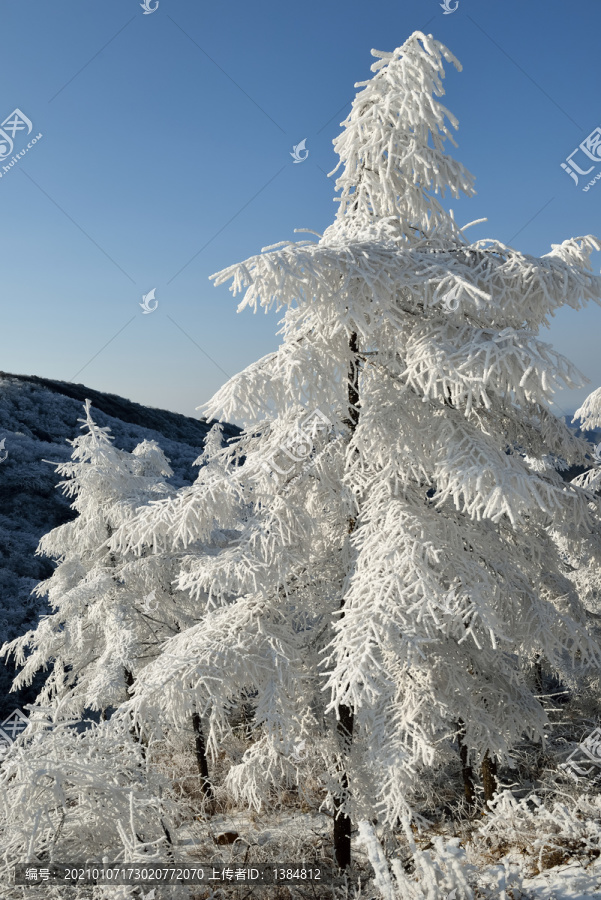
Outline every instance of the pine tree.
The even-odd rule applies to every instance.
[[[567,570],[567,575],[573,583],[584,605],[587,615],[598,633],[601,628],[601,533],[596,528],[584,539],[573,540],[572,534],[568,531],[560,529],[556,531],[551,528],[551,533],[555,540]],[[571,482],[597,495],[597,500],[601,492],[601,443],[589,449],[588,467]],[[574,414],[573,421],[580,420],[582,431],[592,431],[601,427],[601,388],[591,393],[580,408]]]
[[[130,453],[114,448],[109,428],[99,428],[92,419],[90,401],[85,402],[84,434],[73,441],[72,461],[57,466],[57,472],[67,478],[59,485],[67,496],[74,497],[73,507],[79,514],[75,520],[57,528],[41,540],[38,552],[59,562],[51,577],[37,586],[36,594],[47,595],[56,613],[41,619],[36,628],[1,648],[4,655],[12,654],[23,668],[14,681],[13,690],[32,682],[35,673],[52,665],[52,672],[35,703],[52,705],[54,720],[81,716],[86,709],[100,711],[103,718],[125,700],[140,670],[159,654],[163,641],[196,623],[198,619],[188,594],[174,590],[173,583],[181,562],[177,553],[117,555],[109,546],[110,538],[141,506],[176,493],[164,480],[173,474],[167,459],[155,441],[143,441]],[[201,717],[195,713],[190,718],[202,794],[206,801],[213,801]]]
[[[175,493],[163,480],[173,474],[162,451],[154,441],[143,441],[130,453],[114,448],[109,428],[100,428],[92,419],[90,401],[86,401],[81,435],[73,441],[72,460],[56,466],[57,472],[66,478],[58,485],[72,501],[78,517],[52,531],[42,539],[37,552],[58,562],[52,575],[35,588],[37,595],[47,595],[54,613],[41,619],[36,628],[1,648],[3,655],[13,654],[22,668],[14,682],[15,689],[31,682],[36,672],[51,666],[52,671],[37,701],[52,705],[58,715],[79,718],[85,709],[100,710],[120,705],[136,674],[166,637],[175,634],[173,594],[165,561],[150,560],[118,558],[108,547],[108,539],[142,504]],[[145,602],[152,592],[152,603]],[[194,621],[188,616],[186,625]]]
[[[105,711],[122,703],[138,671],[159,652],[163,639],[178,632],[177,623],[192,624],[187,598],[179,594],[180,608],[174,603],[168,559],[120,558],[108,548],[108,539],[142,504],[175,493],[163,480],[172,474],[168,462],[155,441],[143,441],[130,453],[114,448],[109,428],[100,428],[92,419],[90,401],[86,401],[81,435],[73,441],[72,461],[57,465],[57,471],[66,478],[59,486],[72,501],[78,517],[52,531],[41,540],[38,552],[54,559],[57,564],[52,576],[38,585],[36,593],[47,596],[54,613],[41,619],[36,629],[3,646],[2,655],[13,654],[22,668],[13,687],[31,683],[36,672],[51,667],[50,675],[30,711],[30,725],[4,761],[0,778],[0,831],[2,835],[1,872],[26,854],[44,861],[56,854],[73,859],[125,852],[132,859],[161,858],[162,848],[171,846],[169,818],[175,807],[166,776],[144,765],[144,748],[126,717],[115,715],[110,722],[90,723],[85,730],[72,728],[87,710]],[[147,604],[145,594],[152,585],[156,603]]]
[[[558,307],[601,300],[601,278],[590,271],[590,253],[601,245],[593,236],[567,240],[539,259],[490,239],[470,243],[436,196],[473,194],[473,177],[444,150],[456,121],[440,102],[445,59],[460,67],[450,51],[430,36],[417,32],[393,53],[375,52],[374,77],[361,87],[334,147],[340,158],[337,219],[317,241],[283,242],[212,277],[244,295],[240,308],[285,309],[282,345],[229,381],[206,406],[209,416],[245,420],[245,431],[229,448],[208,451],[208,466],[193,486],[142,511],[112,539],[120,551],[167,547],[184,551],[178,585],[205,607],[201,622],[166,643],[163,654],[141,672],[130,709],[141,724],[163,715],[183,722],[198,701],[209,717],[211,748],[225,731],[231,698],[254,691],[254,743],[227,779],[237,797],[259,806],[279,784],[295,781],[301,790],[307,768],[319,769],[334,816],[335,854],[340,867],[350,864],[351,821],[376,816],[387,826],[411,815],[411,794],[421,774],[436,761],[441,742],[460,738],[465,763],[488,760],[488,771],[508,759],[518,738],[542,735],[547,716],[528,686],[524,665],[540,653],[561,673],[577,656],[582,664],[599,665],[601,653],[586,624],[584,610],[551,534],[551,527],[577,542],[599,526],[599,500],[584,486],[564,483],[557,468],[584,461],[588,449],[549,408],[554,390],[578,385],[577,369],[536,335]],[[218,553],[205,550],[218,533],[224,542]]]

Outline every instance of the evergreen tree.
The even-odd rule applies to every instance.
[[[231,279],[233,293],[244,292],[241,308],[285,309],[282,346],[230,380],[207,405],[210,416],[245,420],[245,431],[229,448],[211,448],[196,484],[139,512],[112,540],[119,552],[155,547],[184,551],[178,585],[205,607],[202,621],[166,642],[163,653],[141,672],[130,707],[140,726],[162,717],[184,722],[198,702],[209,717],[211,748],[225,731],[231,699],[253,691],[255,742],[227,779],[239,798],[258,806],[280,785],[294,780],[301,790],[306,769],[319,768],[333,814],[335,854],[341,868],[350,864],[351,821],[376,816],[389,826],[411,814],[411,793],[421,773],[436,761],[441,742],[460,737],[466,763],[484,760],[490,793],[495,763],[509,760],[513,744],[523,735],[542,736],[547,717],[528,686],[524,665],[540,654],[560,673],[578,657],[581,664],[599,665],[601,655],[549,526],[577,542],[599,526],[599,500],[585,485],[564,484],[557,468],[585,461],[588,448],[550,410],[554,390],[578,385],[579,372],[536,334],[557,308],[601,300],[601,278],[590,269],[590,253],[601,245],[593,236],[565,240],[539,259],[492,240],[469,241],[436,196],[473,194],[473,177],[444,150],[456,121],[440,102],[445,59],[460,67],[453,55],[431,36],[417,32],[393,53],[379,53],[334,146],[340,158],[337,219],[317,241],[284,242],[214,276],[217,286]],[[205,550],[218,533],[224,541],[218,553]]]
[[[167,636],[175,635],[173,593],[165,560],[120,559],[108,548],[108,539],[142,504],[175,493],[163,480],[173,474],[164,455],[155,441],[144,441],[130,453],[114,448],[109,429],[96,426],[87,400],[82,427],[84,433],[73,441],[72,461],[56,465],[56,471],[66,479],[59,484],[66,496],[74,498],[72,506],[78,513],[77,518],[58,527],[42,538],[37,553],[56,560],[54,573],[34,589],[38,595],[47,595],[54,614],[42,617],[36,628],[2,647],[2,655],[14,654],[17,663],[23,666],[14,683],[14,689],[30,683],[38,670],[53,667],[37,702],[52,705],[58,715],[79,718],[85,709],[98,710],[119,706],[137,673]],[[183,616],[186,625],[194,620]]]
[[[52,665],[52,671],[36,701],[38,705],[51,704],[54,720],[81,716],[85,709],[106,711],[123,703],[140,670],[159,653],[163,642],[199,620],[189,595],[172,587],[180,562],[178,554],[162,553],[122,556],[109,549],[109,538],[141,506],[176,493],[164,480],[173,474],[167,459],[155,441],[143,441],[130,453],[114,448],[109,428],[99,428],[93,420],[88,400],[81,435],[73,443],[72,461],[57,465],[57,472],[67,478],[59,485],[67,496],[74,497],[73,507],[79,514],[76,519],[53,530],[41,540],[38,552],[59,562],[51,577],[37,586],[36,593],[47,596],[56,613],[41,618],[36,628],[1,648],[4,655],[12,654],[23,668],[15,680],[13,690],[32,682],[35,673]],[[212,799],[202,722],[197,712],[192,713],[191,720],[201,791],[207,801]],[[216,427],[217,441],[222,439],[220,426]]]
[[[84,729],[71,727],[88,711],[120,706],[140,669],[158,653],[165,638],[194,622],[187,596],[173,592],[169,558],[118,557],[108,546],[109,537],[144,503],[176,493],[163,480],[173,474],[165,457],[155,441],[143,441],[130,453],[114,448],[109,429],[96,426],[87,400],[81,435],[73,441],[72,461],[57,465],[57,471],[66,478],[59,486],[72,501],[78,517],[54,529],[41,540],[38,552],[57,561],[52,576],[38,585],[36,593],[47,595],[54,614],[42,618],[35,629],[2,647],[2,655],[12,654],[23,668],[15,680],[14,689],[31,682],[36,672],[51,667],[50,675],[30,711],[30,725],[3,762],[0,778],[0,831],[3,835],[0,873],[21,857],[47,862],[55,852],[60,859],[125,854],[131,859],[161,859],[164,845],[171,846],[170,824],[174,800],[166,777],[145,765],[145,752],[127,717],[119,716]]]
[[[575,586],[587,612],[597,630],[601,627],[601,533],[596,528],[584,539],[573,540],[572,534],[565,530],[551,531],[557,543],[561,555],[566,565],[568,576]],[[598,499],[601,489],[601,443],[589,448],[590,464],[582,474],[576,476],[572,483],[596,494]],[[589,395],[583,404],[574,414],[574,421],[580,420],[582,431],[593,431],[601,427],[601,387]]]

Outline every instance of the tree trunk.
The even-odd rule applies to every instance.
[[[351,863],[351,838],[352,822],[350,816],[341,811],[348,792],[349,781],[347,772],[343,770],[340,777],[341,794],[334,797],[334,824],[333,839],[336,863],[341,870],[349,867]],[[348,706],[341,704],[338,708],[339,717],[337,724],[338,735],[344,756],[348,756],[352,741],[354,718],[353,710]]]
[[[167,827],[161,817],[160,822],[161,826],[168,844],[167,853],[169,857],[172,862],[174,861],[173,852],[173,843],[171,835]]]
[[[140,745],[142,756],[145,760],[146,755],[146,751],[144,743],[141,739],[137,728],[132,724],[130,728],[130,733],[134,741]],[[124,668],[124,678],[126,686],[128,689],[134,684],[134,677],[132,673],[128,668]]]
[[[541,654],[538,654],[535,663],[535,680],[536,690],[539,697],[543,694],[544,687],[543,678],[542,662],[542,658]]]
[[[469,759],[468,746],[464,743],[465,731],[465,723],[460,719],[458,725],[459,729],[458,738],[459,752],[461,763],[462,775],[464,787],[464,793],[467,803],[470,808],[474,806],[475,798],[475,790],[473,776],[473,769],[469,764]]]
[[[535,685],[538,701],[542,706],[542,696],[544,692],[544,681],[542,663],[542,654],[538,653],[535,662],[535,670],[534,674],[535,678]],[[541,735],[539,742],[542,751],[544,744],[544,737]]]
[[[205,801],[214,801],[214,794],[209,775],[208,765],[204,735],[202,727],[202,722],[199,714],[196,711],[192,716],[192,721],[195,739],[195,749],[197,765],[201,778],[201,792]]]
[[[481,771],[485,802],[492,801],[497,790],[497,764],[494,758],[490,757],[488,750],[481,764]]]
[[[349,792],[349,780],[347,771],[344,767],[340,773],[340,793],[333,798],[334,806],[334,817],[333,840],[336,863],[340,869],[347,869],[351,863],[351,839],[352,821],[350,816],[342,811]],[[347,421],[350,431],[351,439],[359,421],[358,363],[357,357],[358,349],[357,333],[353,332],[349,340],[349,348],[352,354],[348,374],[348,403],[349,417]],[[337,709],[337,731],[343,760],[349,755],[352,743],[354,723],[354,712],[351,707],[341,703]],[[356,518],[349,517],[348,534],[352,534],[356,524]],[[344,599],[340,607],[344,607]]]
[[[250,741],[253,735],[253,727],[254,711],[252,705],[249,703],[243,702],[242,707],[242,716],[245,740]]]

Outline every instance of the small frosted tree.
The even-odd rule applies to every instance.
[[[574,541],[570,532],[560,531],[552,531],[567,568],[568,577],[574,584],[597,633],[601,631],[601,531],[595,529],[585,538]],[[574,421],[579,420],[582,431],[591,431],[601,427],[601,388],[592,393],[574,415]],[[590,450],[592,465],[573,479],[573,483],[599,496],[601,492],[601,443]],[[601,674],[596,672],[598,686]]]
[[[73,508],[79,513],[76,519],[53,530],[41,540],[38,552],[59,562],[51,577],[37,586],[36,593],[47,596],[55,614],[42,618],[36,628],[2,648],[2,654],[12,654],[23,668],[15,680],[14,689],[31,682],[36,672],[51,666],[52,671],[36,702],[52,706],[54,720],[81,716],[85,709],[105,711],[122,703],[140,670],[159,654],[164,641],[199,621],[189,594],[176,590],[173,583],[179,569],[179,554],[170,553],[121,556],[109,548],[109,539],[140,507],[160,498],[172,496],[176,493],[164,480],[173,474],[165,455],[154,441],[142,441],[131,453],[114,448],[109,428],[101,428],[92,420],[90,402],[86,401],[82,435],[73,441],[72,461],[57,466],[57,472],[67,478],[59,485],[68,497],[74,497]],[[191,720],[201,791],[206,800],[213,799],[200,714],[192,712]],[[213,440],[222,441],[221,430],[216,426]]]
[[[49,860],[55,852],[61,857],[86,858],[93,855],[160,858],[165,846],[172,843],[167,823],[175,808],[166,777],[145,765],[145,754],[127,716],[118,716],[79,732],[71,726],[87,711],[120,706],[139,670],[159,652],[162,641],[176,633],[179,625],[194,622],[187,596],[173,592],[168,559],[120,558],[108,548],[108,539],[142,504],[175,493],[163,480],[173,473],[155,441],[143,441],[130,453],[114,448],[109,428],[100,428],[94,421],[87,400],[81,435],[73,441],[72,460],[56,467],[65,480],[58,486],[71,498],[78,516],[42,538],[38,552],[54,559],[58,563],[51,577],[37,586],[36,593],[48,596],[53,613],[42,618],[36,628],[2,648],[2,655],[12,654],[23,668],[15,680],[15,688],[30,683],[37,671],[52,669],[32,708],[29,728],[5,759],[0,774],[0,872],[26,854],[31,861]],[[153,604],[143,602],[152,587]]]
[[[155,560],[126,560],[118,557],[108,548],[108,539],[139,507],[155,499],[175,493],[164,481],[173,474],[156,441],[143,441],[131,453],[114,448],[109,428],[100,428],[92,419],[90,402],[86,400],[82,434],[73,441],[72,460],[57,465],[57,472],[66,478],[59,485],[79,515],[75,519],[54,529],[42,538],[37,552],[58,561],[53,574],[34,589],[38,595],[47,595],[54,614],[42,617],[36,628],[1,648],[3,655],[13,654],[17,663],[23,667],[13,683],[15,689],[31,682],[36,672],[49,666],[53,668],[38,699],[42,705],[50,703],[58,716],[79,717],[85,709],[98,710],[119,706],[138,671],[165,638],[177,632],[171,623],[157,621],[156,610],[168,611],[167,594],[173,594],[166,570],[159,570]],[[144,604],[149,591],[156,595],[156,603]]]
[[[484,760],[491,791],[493,760],[507,760],[521,735],[542,736],[547,717],[526,683],[526,665],[540,653],[560,673],[578,656],[582,664],[599,665],[600,651],[587,628],[582,605],[549,529],[551,525],[576,543],[599,526],[599,500],[584,485],[564,484],[557,468],[586,460],[587,449],[550,410],[554,390],[578,385],[579,373],[536,334],[557,308],[601,299],[601,278],[591,272],[590,253],[601,245],[593,236],[567,240],[539,259],[490,239],[471,243],[436,196],[473,194],[473,177],[444,150],[456,121],[440,102],[445,59],[460,67],[453,55],[430,35],[417,32],[393,53],[379,53],[334,146],[340,158],[337,219],[317,241],[284,242],[213,277],[245,295],[240,307],[285,309],[282,346],[229,381],[207,405],[208,415],[245,420],[245,431],[230,447],[208,454],[215,464],[191,487],[142,511],[113,538],[114,548],[143,552],[147,546],[184,549],[178,587],[206,605],[202,621],[166,643],[164,653],[142,671],[131,707],[141,725],[159,716],[186,717],[196,694],[210,714],[210,741],[223,731],[229,702],[248,688],[255,692],[255,742],[228,777],[237,796],[259,806],[277,784],[293,779],[302,788],[304,773],[317,764],[333,815],[337,864],[349,865],[352,819],[377,817],[389,826],[411,814],[411,792],[420,773],[437,761],[440,743],[459,737],[465,765]],[[218,531],[228,539],[217,554],[198,549]]]
[[[170,831],[180,815],[169,778],[146,764],[142,745],[131,737],[128,720],[116,718],[96,724],[80,733],[65,720],[56,720],[53,711],[37,706],[32,712],[32,720],[27,732],[12,748],[0,767],[0,875],[3,880],[3,898],[15,900],[23,895],[23,889],[10,884],[15,863],[19,861],[42,865],[58,860],[115,861],[147,863],[172,860]],[[51,888],[57,892],[46,896],[65,897],[62,888]],[[72,889],[64,889],[68,896]]]

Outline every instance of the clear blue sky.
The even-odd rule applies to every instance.
[[[460,0],[458,11],[444,16],[439,0],[258,2],[203,3],[198,0],[160,0],[157,11],[144,16],[139,0],[3,0],[0,10],[2,65],[0,121],[19,107],[44,137],[0,179],[2,304],[0,370],[76,381],[147,404],[191,415],[230,376],[277,346],[277,315],[236,314],[236,304],[226,287],[214,288],[207,276],[280,240],[293,239],[295,226],[324,231],[335,213],[333,180],[325,177],[337,161],[331,146],[354,95],[354,83],[369,77],[370,49],[392,50],[417,29],[430,32],[449,47],[464,65],[462,74],[448,67],[445,103],[460,121],[456,155],[476,176],[477,197],[450,203],[461,224],[487,215],[488,223],[470,229],[472,239],[492,237],[540,256],[568,237],[601,232],[601,181],[584,194],[559,165],[601,122],[599,63],[601,2],[594,0],[572,4],[539,0]],[[558,404],[569,413],[601,380],[601,309],[593,305],[584,311],[562,310],[544,336],[591,378],[590,388],[558,396]],[[154,287],[159,307],[145,316],[137,303]],[[291,149],[305,137],[309,156],[301,165],[292,163]],[[601,252],[594,255],[595,272],[601,265]],[[25,143],[18,134],[15,152]]]

